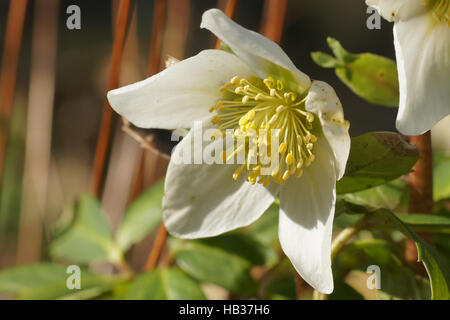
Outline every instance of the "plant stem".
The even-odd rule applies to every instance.
[[[8,136],[10,118],[12,113],[18,66],[20,50],[22,39],[24,23],[28,0],[11,0],[10,3],[6,27],[2,63],[2,67],[0,77],[0,185],[2,184]]]
[[[154,4],[153,11],[153,20],[151,37],[150,44],[150,50],[148,68],[148,75],[151,76],[159,72],[160,70],[162,48],[163,40],[164,26],[166,22],[166,14],[167,0],[156,0]]]
[[[95,154],[90,187],[91,192],[95,195],[99,195],[102,188],[102,182],[104,175],[106,159],[110,143],[113,123],[113,111],[106,100],[103,109]],[[110,73],[108,84],[108,91],[117,88],[119,79],[120,64],[121,64],[128,25],[129,15],[131,4],[131,0],[120,0],[119,9],[114,35],[114,39]]]
[[[336,237],[333,241],[331,247],[331,261],[333,262],[337,255],[348,241],[354,236],[361,230],[361,226],[358,222],[355,226],[349,227],[341,231]]]
[[[301,277],[296,271],[295,274],[295,278],[296,296],[299,301],[303,293],[303,289],[304,281]]]
[[[279,44],[281,42],[284,25],[287,2],[286,0],[266,0],[265,2],[263,16],[263,22],[261,26],[261,31],[266,37]]]
[[[157,233],[155,237],[151,251],[149,255],[145,266],[145,270],[152,270],[156,265],[161,255],[162,251],[164,248],[167,237],[167,231],[164,225],[161,223]]]
[[[409,176],[410,192],[409,213],[422,213],[432,214],[433,208],[433,185],[432,166],[433,166],[432,155],[431,133],[429,131],[421,135],[410,137],[410,143],[418,148],[420,152],[420,158],[413,168],[413,172]],[[409,261],[413,263],[417,262],[417,249],[415,243],[411,240],[407,238],[405,245],[405,258]],[[423,238],[431,243],[431,234],[421,234]]]

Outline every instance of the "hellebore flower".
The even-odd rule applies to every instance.
[[[215,236],[237,228],[246,226],[258,219],[280,193],[279,237],[282,248],[302,277],[315,288],[329,294],[333,289],[330,252],[333,220],[336,194],[335,190],[336,182],[344,173],[350,147],[349,124],[344,120],[342,106],[333,89],[324,82],[310,80],[308,76],[299,71],[278,45],[261,35],[241,27],[215,8],[204,13],[201,27],[211,31],[227,44],[234,54],[219,50],[206,50],[193,57],[177,63],[149,79],[109,92],[108,99],[114,109],[138,127],[171,129],[191,128],[190,132],[175,148],[167,171],[163,204],[163,220],[170,233],[180,238],[198,238]],[[233,139],[245,136],[247,132],[260,129],[276,131],[280,142],[276,154],[279,164],[266,175],[262,174],[263,164],[259,160],[251,164],[250,158],[258,158],[258,151],[244,144],[243,148],[234,146],[219,155],[227,162],[208,164],[196,161],[184,164],[174,160],[181,157],[200,141],[205,148],[212,149],[223,143],[223,132],[231,130]],[[206,128],[212,128],[221,135],[217,140],[202,141],[202,130]],[[256,133],[257,146],[269,146],[267,135]],[[228,160],[243,151],[244,164],[228,164]],[[202,126],[194,126],[195,120],[202,120]]]
[[[407,135],[419,135],[429,130],[440,120],[450,113],[450,92],[449,88],[450,76],[450,0],[366,0],[366,4],[375,8],[387,21],[394,22],[394,39],[400,86],[400,102],[396,125],[400,132]]]

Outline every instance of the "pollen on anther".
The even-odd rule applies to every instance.
[[[292,153],[290,153],[286,156],[286,160],[285,161],[287,165],[291,165],[293,163],[294,159],[294,157]]]
[[[225,163],[241,154],[245,157],[243,166],[234,172],[233,179],[237,179],[246,171],[245,180],[253,184],[258,183],[267,186],[271,181],[282,184],[291,176],[301,176],[303,165],[309,166],[314,159],[312,152],[317,138],[311,133],[315,119],[315,114],[306,110],[305,100],[298,100],[299,93],[286,91],[285,83],[271,77],[259,80],[254,77],[247,79],[234,77],[222,88],[228,93],[223,95],[224,100],[216,103],[209,111],[217,113],[212,119],[212,123],[218,125],[218,129],[224,133],[226,129],[228,134],[235,142],[244,137],[246,143],[239,146],[234,145],[221,155]],[[271,163],[274,149],[278,151],[279,162],[275,165],[269,175],[265,176],[261,174],[263,167],[267,168],[267,163]],[[266,148],[265,152],[260,153],[260,147]],[[273,143],[275,137],[277,144]]]
[[[242,87],[238,87],[235,89],[235,93],[238,94],[244,93],[243,92],[243,88]]]
[[[284,89],[284,85],[282,81],[278,80],[277,83],[277,89],[280,91]]]
[[[287,150],[287,144],[284,142],[280,144],[279,149],[279,153],[281,154],[285,154]]]
[[[234,77],[230,80],[230,84],[235,85],[239,83],[240,79],[236,76]]]
[[[288,179],[291,173],[289,170],[286,170],[283,175],[282,179],[285,181]]]
[[[218,116],[214,116],[211,121],[214,125],[215,125],[221,122],[221,118]]]

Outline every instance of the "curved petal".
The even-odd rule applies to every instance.
[[[423,0],[366,0],[367,5],[375,8],[379,13],[382,16],[387,20],[392,22],[395,21],[402,21],[407,20],[413,17],[423,13],[427,11],[428,9]]]
[[[239,165],[223,164],[181,164],[171,160],[165,180],[165,194],[163,200],[163,217],[164,223],[170,233],[181,238],[199,238],[215,236],[240,227],[246,226],[258,219],[273,202],[278,189],[270,190],[259,184],[253,185],[245,180],[242,175],[236,182],[232,177]],[[186,156],[182,153],[188,152],[196,142],[196,137],[202,137],[201,126],[195,126],[176,148],[171,158],[177,159]],[[222,144],[222,140],[218,139],[211,142]],[[211,143],[204,142],[203,149]]]
[[[402,133],[408,135],[419,135],[429,130],[440,120],[450,113],[450,92],[449,88],[450,78],[450,29],[445,22],[437,24],[435,20],[429,15],[422,15],[410,20],[397,22],[394,26],[394,40],[396,52],[400,87],[400,102],[397,120],[397,129]]]
[[[324,82],[318,81],[313,81],[305,103],[306,110],[314,113],[318,115],[321,123],[323,132],[333,153],[336,164],[336,178],[337,180],[341,179],[345,172],[346,165],[350,150],[349,122],[344,119],[344,117],[342,105],[333,88]]]
[[[331,265],[331,238],[336,196],[335,189],[336,182],[334,172],[332,156],[326,151],[326,147],[317,143],[317,155],[316,159],[300,178],[288,180],[281,190],[280,199],[279,237],[282,248],[293,264],[295,268],[302,278],[318,291],[328,294],[333,291],[333,279]]]
[[[264,78],[268,75],[275,75],[278,73],[286,73],[279,70],[274,70],[275,65],[283,68],[291,72],[296,81],[300,85],[302,90],[306,90],[310,84],[310,80],[308,76],[297,69],[293,63],[281,48],[277,44],[260,34],[244,28],[230,19],[221,11],[217,9],[210,9],[203,14],[201,25],[200,27],[208,29],[229,46],[235,54],[250,66],[257,76]]]
[[[195,120],[200,120],[210,117],[209,109],[221,96],[220,88],[234,76],[247,77],[253,74],[248,67],[240,60],[236,56],[220,50],[205,50],[195,56],[177,63],[154,76],[142,81],[108,92],[108,99],[113,109],[138,127],[170,129],[181,128],[190,128]]]

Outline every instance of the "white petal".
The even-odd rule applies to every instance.
[[[430,15],[422,15],[407,21],[397,22],[394,26],[394,35],[400,87],[400,99],[399,112],[397,118],[397,129],[402,133],[408,135],[419,135],[429,130],[440,120],[450,113],[450,92],[449,88],[450,78],[450,29],[446,23],[436,24]]]
[[[344,117],[342,105],[333,88],[324,82],[318,81],[313,81],[305,103],[306,110],[314,113],[318,115],[321,123],[323,132],[333,153],[336,164],[336,178],[337,180],[341,179],[345,172],[346,165],[350,150],[349,123],[343,119]]]
[[[428,10],[427,6],[423,4],[423,0],[366,0],[367,5],[375,8],[386,20],[391,21],[399,21],[406,20],[423,13]]]
[[[221,164],[177,164],[171,159],[165,181],[165,194],[163,200],[163,220],[169,232],[175,236],[182,238],[199,238],[215,236],[234,229],[248,225],[258,219],[273,202],[278,189],[268,189],[259,184],[253,185],[245,180],[244,174],[236,181],[231,177],[239,165]],[[177,146],[172,157],[176,159],[180,157],[182,153],[191,150],[195,135],[201,136],[196,125],[187,136]],[[217,139],[214,143],[223,143]],[[205,147],[209,143],[203,143]]]
[[[209,109],[223,94],[218,90],[234,76],[247,77],[252,74],[246,64],[239,60],[236,56],[220,50],[205,50],[195,56],[177,63],[166,69],[158,74],[140,82],[108,92],[108,99],[114,110],[138,127],[171,129],[180,128],[190,128],[194,120],[199,120],[210,117]]]
[[[206,28],[212,32],[232,49],[233,52],[250,66],[257,76],[264,78],[268,75],[272,75],[270,69],[274,67],[271,63],[291,71],[295,79],[303,89],[308,89],[310,82],[309,77],[297,69],[293,63],[281,48],[277,44],[260,34],[244,28],[230,19],[221,11],[217,9],[210,9],[203,14],[201,28]]]
[[[305,281],[320,292],[328,294],[333,291],[333,279],[331,265],[331,245],[332,229],[336,196],[335,191],[335,179],[332,156],[327,153],[326,148],[318,144],[316,160],[305,171],[303,176],[299,178],[290,178],[282,188],[280,196],[280,210],[279,233],[280,242],[283,250],[289,258],[297,271]]]

